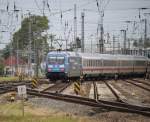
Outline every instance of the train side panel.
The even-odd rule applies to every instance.
[[[97,59],[86,59],[88,58],[84,59],[86,58],[82,59],[82,67],[83,75],[96,74],[101,74],[102,72],[102,61],[99,59],[95,60]]]
[[[133,61],[131,60],[126,60],[120,59],[119,71],[121,71],[118,73],[122,74],[126,74],[133,73],[133,69],[134,71],[133,66]]]
[[[81,58],[79,57],[74,57],[76,56],[72,57],[69,57],[68,60],[69,64],[68,71],[68,76],[69,78],[74,77],[78,78],[77,77],[79,78],[81,74]]]
[[[145,60],[135,60],[134,63],[134,72],[137,73],[146,73],[147,63],[147,61]]]

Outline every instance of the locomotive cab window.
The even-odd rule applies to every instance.
[[[48,63],[51,64],[64,64],[64,57],[60,56],[56,57],[54,56],[50,56],[48,59]]]

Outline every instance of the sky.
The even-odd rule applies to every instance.
[[[150,32],[150,15],[144,16],[144,13],[150,13],[150,0],[4,0],[0,0],[0,49],[4,48],[6,45],[1,43],[9,43],[12,37],[12,34],[20,28],[22,18],[28,17],[28,13],[39,15],[43,16],[43,13],[48,17],[49,21],[49,29],[47,32],[48,34],[52,33],[56,35],[56,38],[69,39],[69,43],[73,41],[74,27],[74,3],[77,7],[77,36],[81,37],[81,12],[84,12],[85,16],[85,41],[87,48],[95,49],[97,42],[97,30],[100,14],[99,16],[98,8],[96,2],[97,1],[99,2],[99,6],[102,5],[104,13],[103,21],[104,29],[104,38],[108,44],[106,45],[111,47],[110,43],[114,34],[116,36],[116,40],[121,43],[122,39],[122,34],[121,36],[120,30],[127,29],[127,38],[139,38],[143,36],[144,26],[142,22],[139,24],[140,20],[147,18],[148,22],[148,37]],[[16,7],[20,11],[17,13],[13,13],[14,6],[14,2]],[[141,8],[148,8],[145,10],[139,9]],[[133,21],[130,23],[126,23],[126,21]],[[64,26],[66,22],[68,26]],[[90,47],[91,43],[94,46]],[[7,4],[8,6],[8,12],[7,9]],[[47,2],[49,6],[48,9]],[[138,17],[140,13],[140,18]],[[62,14],[62,19],[61,17]],[[108,35],[109,32],[109,37]],[[101,1],[101,5],[100,2]]]

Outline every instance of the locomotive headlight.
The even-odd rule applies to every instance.
[[[64,71],[64,68],[61,68],[60,71]]]
[[[49,68],[48,67],[48,71],[51,71],[53,69]]]
[[[60,65],[59,67],[64,69],[64,65]]]

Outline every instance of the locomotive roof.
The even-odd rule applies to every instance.
[[[60,54],[60,55],[73,56],[78,56],[80,55],[76,52],[64,51],[51,51],[53,52],[49,52],[48,55],[56,55]]]

